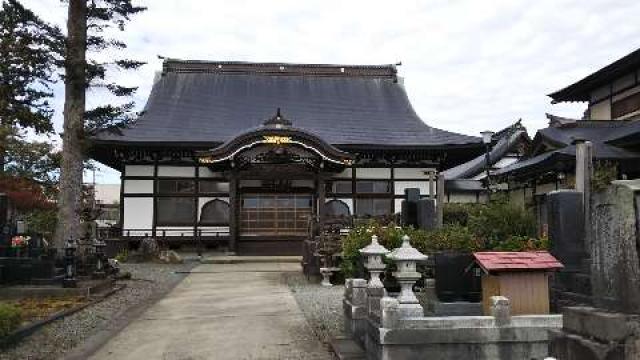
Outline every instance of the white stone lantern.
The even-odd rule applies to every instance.
[[[386,266],[383,261],[383,256],[388,254],[390,252],[386,248],[378,243],[378,238],[376,235],[372,235],[371,244],[360,250],[360,253],[366,257],[366,261],[365,266],[370,274],[370,279],[368,285],[369,288],[383,288],[384,286],[380,279],[381,273],[385,270]]]
[[[416,269],[417,262],[427,260],[428,257],[411,246],[409,237],[405,234],[401,247],[394,249],[387,257],[393,261],[397,267],[397,271],[392,274],[398,281],[401,287],[401,291],[398,297],[400,311],[403,316],[423,316],[423,310],[419,302],[412,289],[414,283],[423,276]]]

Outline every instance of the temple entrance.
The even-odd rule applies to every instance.
[[[308,220],[313,212],[313,196],[310,194],[243,194],[241,199],[240,210],[240,236],[305,236],[307,232],[307,226]]]

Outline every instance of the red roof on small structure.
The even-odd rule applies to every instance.
[[[560,262],[547,251],[533,251],[529,252],[475,252],[473,255],[476,261],[483,270],[487,272],[525,271],[545,271],[559,269],[564,267]]]

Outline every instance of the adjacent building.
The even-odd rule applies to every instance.
[[[406,188],[419,188],[423,196],[435,195],[435,177],[438,172],[482,155],[484,147],[479,138],[454,133],[428,126],[416,115],[394,65],[330,65],[166,60],[154,84],[145,109],[135,124],[125,129],[100,133],[93,139],[92,158],[122,172],[120,211],[122,235],[126,237],[157,236],[172,240],[223,241],[231,250],[246,254],[298,254],[311,217],[330,215],[380,216],[398,212]]]

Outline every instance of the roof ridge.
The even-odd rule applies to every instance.
[[[397,76],[397,66],[392,64],[374,65],[321,64],[290,63],[280,62],[259,62],[192,60],[172,59],[166,58],[163,63],[163,73],[173,72],[174,73],[204,73],[227,74],[248,74],[269,75],[273,76],[284,75],[321,76],[360,77],[389,78],[396,80]]]

